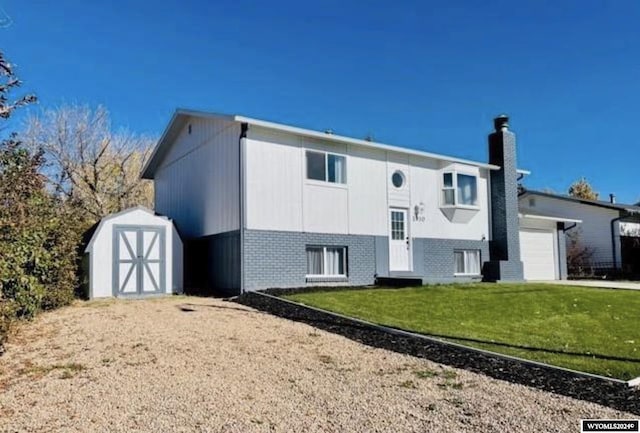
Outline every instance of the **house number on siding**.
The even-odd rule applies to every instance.
[[[424,202],[419,202],[421,203],[417,204],[413,207],[413,211],[412,220],[415,222],[425,222],[426,219],[424,215],[425,207]]]

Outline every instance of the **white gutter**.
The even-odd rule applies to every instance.
[[[519,217],[522,218],[536,219],[543,220],[561,222],[577,223],[581,223],[584,221],[577,219],[565,218],[561,217],[547,216],[537,215],[531,214],[519,213]]]

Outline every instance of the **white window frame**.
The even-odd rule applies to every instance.
[[[454,249],[454,264],[453,262],[454,269],[454,276],[480,276],[482,271],[481,267],[482,263],[482,255],[481,250],[477,249]],[[456,268],[455,255],[457,253],[463,253],[463,264],[466,265],[467,259],[467,255],[470,253],[477,253],[478,261],[478,267],[479,273],[469,273],[465,268],[465,272],[460,273],[456,271],[455,266]]]
[[[327,249],[341,249],[343,252],[343,264],[344,274],[306,274],[306,278],[346,278],[348,273],[347,268],[347,246],[337,246],[309,245],[305,245],[305,258],[307,258],[306,254],[308,249],[322,249],[323,259],[323,269],[328,269],[327,256]],[[307,267],[308,269],[308,262]]]
[[[479,176],[475,173],[456,170],[446,170],[441,173],[440,186],[441,186],[440,197],[440,205],[444,208],[456,208],[479,209],[479,181],[478,183]],[[475,178],[476,194],[476,205],[461,204],[458,200],[458,175],[463,175]],[[445,190],[453,190],[454,204],[445,204],[444,194]],[[444,181],[444,176],[447,174],[451,174],[452,178],[452,186],[450,187],[445,186]]]
[[[348,160],[347,155],[338,153],[312,149],[305,149],[304,156],[305,178],[306,181],[312,183],[317,183],[327,185],[346,187],[347,183],[348,173]],[[313,153],[322,154],[324,155],[325,163],[325,167],[324,180],[313,179],[309,178],[308,173],[308,168],[307,155],[309,152]],[[331,155],[344,158],[345,167],[344,170],[344,178],[345,178],[343,183],[337,182],[331,182],[329,179],[329,155]]]

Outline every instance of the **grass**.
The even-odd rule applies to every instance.
[[[616,290],[529,283],[525,284],[470,284],[423,286],[418,288],[354,290],[303,293],[286,296],[290,300],[373,322],[431,335],[470,346],[591,373],[627,380],[640,376],[640,292],[628,290]]]
[[[23,372],[33,377],[39,378],[45,376],[50,372],[56,370],[62,371],[61,378],[64,379],[68,379],[72,378],[76,374],[87,369],[84,365],[76,363],[68,363],[66,364],[42,365],[38,365],[28,364],[23,370]]]

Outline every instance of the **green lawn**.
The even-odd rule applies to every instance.
[[[419,288],[354,290],[305,293],[285,296],[291,300],[373,322],[419,332],[471,346],[578,370],[627,380],[640,376],[640,291],[601,289],[542,284],[463,284],[424,286]]]

